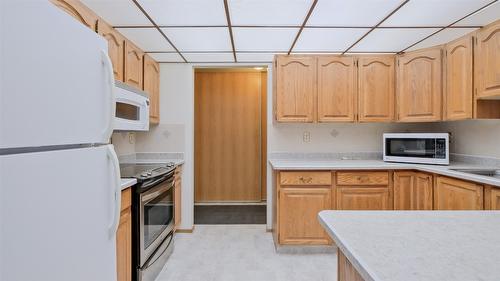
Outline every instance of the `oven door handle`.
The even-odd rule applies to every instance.
[[[158,190],[152,193],[142,196],[142,197],[141,201],[143,202],[147,202],[157,197],[162,193],[166,191],[167,190],[160,189],[162,190]]]
[[[168,179],[171,175],[172,174],[168,174],[158,179],[153,181],[153,182],[146,183],[141,187],[143,188],[147,188],[158,184],[158,183],[162,182],[166,180],[168,180]],[[173,182],[173,179],[172,180]]]

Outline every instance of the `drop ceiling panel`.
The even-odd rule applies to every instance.
[[[370,29],[358,28],[354,29],[350,28],[304,28],[293,50],[296,51],[312,51],[341,52],[345,50],[369,30]]]
[[[152,57],[154,59],[159,62],[184,62],[184,61],[181,56],[177,53],[149,53],[148,55]]]
[[[463,20],[456,24],[456,26],[483,26],[493,22],[499,19],[500,15],[500,2],[497,2]]]
[[[380,21],[400,4],[402,0],[351,0],[347,1],[343,0],[320,0],[315,8],[308,21],[307,26],[344,26],[367,27],[375,26]]]
[[[201,52],[212,51],[232,51],[228,29],[229,28],[222,27],[220,28],[162,28],[163,32],[167,35],[174,45],[181,51],[197,51]]]
[[[397,29],[377,29],[372,32],[349,51],[358,52],[398,52],[440,29],[434,28],[406,29]]]
[[[110,24],[114,26],[152,26],[151,22],[147,18],[137,7],[131,0],[82,0],[83,3]]]
[[[189,61],[187,62],[234,62],[234,58],[232,53],[183,53],[184,57]]]
[[[273,53],[237,53],[237,56],[238,62],[272,62],[275,54]]]
[[[144,51],[146,52],[151,51],[173,51],[174,49],[156,28],[117,28],[118,31]]]
[[[294,39],[298,32],[299,28],[233,28],[234,39],[235,43],[236,51],[288,51]]]
[[[224,7],[224,2],[221,0],[160,0],[140,0],[138,1],[158,25],[175,25],[179,26],[194,25],[227,25]]]
[[[228,4],[232,23],[234,25],[287,25],[300,26],[303,22],[313,2],[312,0],[232,0],[228,0]]]
[[[492,0],[413,0],[410,1],[381,25],[382,26],[411,26],[446,26],[485,5]]]
[[[407,50],[409,51],[424,48],[431,47],[447,43],[463,36],[477,29],[474,28],[448,28],[436,34]]]

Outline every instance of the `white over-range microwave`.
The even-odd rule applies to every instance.
[[[114,124],[114,130],[121,131],[149,131],[149,96],[144,92],[129,86],[119,81],[115,81],[115,90],[116,108]]]
[[[413,163],[426,164],[449,165],[449,133],[388,133],[383,135],[383,160],[389,162],[394,162]]]

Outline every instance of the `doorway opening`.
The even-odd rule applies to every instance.
[[[195,68],[195,94],[194,171],[195,198],[194,219],[194,224],[266,224],[266,175],[267,149],[266,145],[267,135],[267,67],[246,67],[244,68]]]

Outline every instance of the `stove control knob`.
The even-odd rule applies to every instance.
[[[141,177],[147,177],[148,175],[148,173],[143,173],[142,172]]]

